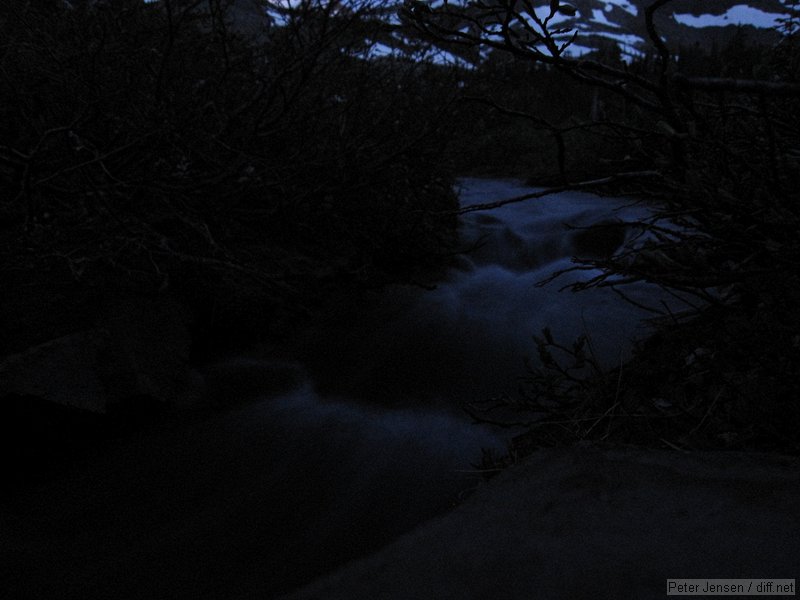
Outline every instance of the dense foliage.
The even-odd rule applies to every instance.
[[[593,367],[589,339],[567,344],[547,336],[539,341],[541,366],[532,368],[523,397],[509,400],[506,408],[523,410],[525,422],[537,421],[525,443],[542,444],[578,438],[594,438],[683,447],[758,447],[797,452],[800,423],[796,376],[800,369],[800,280],[795,272],[800,256],[800,96],[797,33],[790,27],[770,45],[750,41],[746,29],[735,30],[728,43],[705,48],[670,48],[659,34],[653,15],[671,0],[657,0],[641,15],[649,35],[650,52],[624,61],[611,46],[574,59],[567,51],[571,34],[548,23],[562,5],[553,1],[549,17],[533,14],[526,3],[434,3],[435,10],[421,10],[419,3],[407,2],[406,16],[430,37],[491,49],[493,57],[478,70],[468,85],[472,105],[464,109],[482,115],[478,152],[457,154],[464,166],[530,175],[536,183],[553,184],[555,189],[592,189],[601,193],[626,193],[651,201],[656,213],[652,220],[626,224],[640,235],[623,251],[604,260],[579,260],[573,268],[601,274],[571,288],[611,286],[624,296],[624,283],[645,280],[689,300],[693,306],[681,315],[655,309],[664,332],[642,348],[634,360],[609,374]],[[490,161],[475,160],[484,153]]]
[[[368,285],[413,280],[436,264],[453,231],[454,217],[444,219],[433,214],[456,206],[446,170],[439,158],[448,120],[442,118],[453,89],[451,77],[438,67],[397,60],[364,60],[365,34],[383,26],[364,8],[338,9],[336,3],[304,2],[286,12],[281,23],[255,20],[234,28],[226,2],[113,0],[103,1],[19,0],[0,4],[0,275],[47,268],[99,286],[121,281],[139,290],[176,289],[195,294],[228,288],[231,296],[303,309],[318,288],[347,281]]]

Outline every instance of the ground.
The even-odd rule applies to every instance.
[[[742,453],[689,453],[582,445],[536,452],[523,463],[508,469],[456,510],[413,531],[369,558],[362,559],[284,599],[289,600],[374,598],[501,599],[631,599],[664,598],[667,579],[694,578],[796,578],[800,543],[800,461],[796,458]]]

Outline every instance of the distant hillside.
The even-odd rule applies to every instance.
[[[744,29],[752,42],[775,43],[780,39],[777,19],[785,17],[792,0],[674,0],[656,12],[655,21],[658,32],[671,48],[695,46],[710,48],[714,44],[722,47],[740,29]],[[577,56],[608,45],[609,40],[618,43],[624,55],[640,55],[653,47],[647,36],[644,16],[645,8],[654,0],[568,0],[576,10],[575,16],[558,15],[551,23],[579,33],[569,52]],[[402,5],[402,0],[350,0],[341,2],[336,10],[346,12],[351,7],[369,7],[369,18],[385,23],[386,27],[372,29],[372,40],[365,40],[365,46],[374,45],[365,55],[373,58],[390,55],[422,57],[441,62],[454,62],[466,66],[479,62],[487,54],[455,48],[427,53],[413,30],[402,25],[396,14]],[[229,23],[242,33],[258,35],[282,25],[291,11],[283,1],[243,0],[230,0]],[[532,0],[538,14],[543,17],[549,13],[550,0]],[[433,6],[440,4],[440,0],[431,0]],[[458,3],[450,0],[451,5]]]
[[[709,47],[714,43],[725,43],[740,26],[747,30],[752,39],[768,43],[777,41],[780,37],[776,27],[776,19],[785,15],[784,3],[780,0],[762,0],[746,2],[742,0],[675,0],[657,11],[654,20],[660,35],[671,47],[700,45]],[[574,0],[570,2],[578,9],[575,17],[563,17],[562,26],[576,29],[580,32],[575,43],[580,48],[595,48],[609,38],[619,43],[624,52],[637,52],[649,45],[644,16],[646,6],[652,4],[652,0]],[[534,4],[546,7],[550,2],[542,1]]]

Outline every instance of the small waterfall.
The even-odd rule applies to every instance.
[[[355,396],[365,401],[389,404],[443,403],[447,406],[515,391],[519,377],[525,374],[524,357],[537,358],[533,337],[549,326],[556,338],[569,343],[584,333],[590,336],[601,363],[612,367],[629,356],[633,340],[646,334],[642,319],[651,314],[621,299],[611,289],[593,289],[578,293],[559,290],[571,282],[588,279],[601,273],[595,269],[569,273],[541,288],[537,284],[555,271],[573,266],[572,256],[593,257],[612,253],[635,233],[619,227],[618,223],[648,216],[647,208],[632,205],[629,200],[604,198],[582,193],[565,193],[501,207],[490,212],[469,212],[462,218],[461,243],[465,251],[446,278],[430,291],[398,286],[387,289],[376,307],[340,322],[329,331],[315,334],[304,356],[321,391]],[[533,190],[512,181],[465,179],[461,182],[462,206],[517,196]],[[624,292],[641,305],[659,306],[665,295],[656,285],[636,284],[627,287]],[[587,230],[579,228],[605,223],[603,229]]]

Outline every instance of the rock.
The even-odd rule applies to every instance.
[[[21,305],[16,307],[14,332],[8,347],[30,344],[26,349],[0,357],[0,468],[7,481],[29,482],[57,471],[61,466],[101,445],[104,441],[162,422],[168,408],[195,402],[204,396],[203,379],[189,364],[190,339],[188,312],[176,301],[170,299],[124,295],[96,299],[93,312],[74,311],[75,296],[67,293],[63,306],[56,307],[61,318],[54,322],[43,308],[51,303],[45,293],[41,305],[33,304],[27,314]],[[32,340],[41,340],[52,324],[55,332],[68,332],[30,345]]]
[[[2,292],[0,298],[0,360],[5,356],[20,353],[54,339],[91,328],[99,309],[96,294],[87,286],[83,286],[73,281],[70,275],[62,270],[47,270],[6,271],[2,273]]]
[[[101,376],[98,359],[108,342],[101,330],[90,330],[60,337],[38,345],[20,353],[8,357],[0,363],[0,395],[11,394],[41,398],[58,404],[95,412],[105,412],[108,398]]]
[[[148,397],[160,402],[171,404],[187,404],[197,399],[201,384],[196,373],[190,367],[191,336],[189,331],[190,317],[187,310],[178,302],[170,298],[122,297],[111,302],[98,321],[98,325],[108,332],[109,345],[101,365],[102,376],[110,403],[120,403],[131,397]]]
[[[610,257],[625,243],[626,227],[622,224],[612,221],[603,221],[585,229],[580,229],[572,237],[573,248],[576,255],[581,258],[594,258],[601,259]]]
[[[302,384],[304,373],[298,365],[289,362],[248,357],[233,357],[216,363],[206,368],[204,372],[208,397],[214,405],[220,408],[232,406],[257,397],[267,397],[287,393]]]
[[[58,404],[100,413],[118,407],[129,406],[132,399],[148,398],[162,403],[179,404],[190,402],[202,392],[198,376],[189,365],[190,338],[188,312],[176,301],[170,299],[127,296],[108,300],[101,304],[90,323],[81,317],[72,324],[73,331],[28,347],[21,351],[0,358],[0,398],[9,394],[34,397]],[[41,321],[33,311],[26,330],[40,332],[35,335],[40,338]],[[36,339],[21,329],[20,339]],[[61,323],[61,330],[70,330],[69,322]]]
[[[667,578],[795,578],[800,547],[800,459],[736,453],[683,453],[636,449],[601,449],[589,446],[538,451],[522,464],[505,471],[453,512],[418,528],[372,556],[362,559],[289,596],[286,600],[375,598],[390,599],[427,598],[447,599],[512,598],[584,599],[607,598],[663,598]]]

